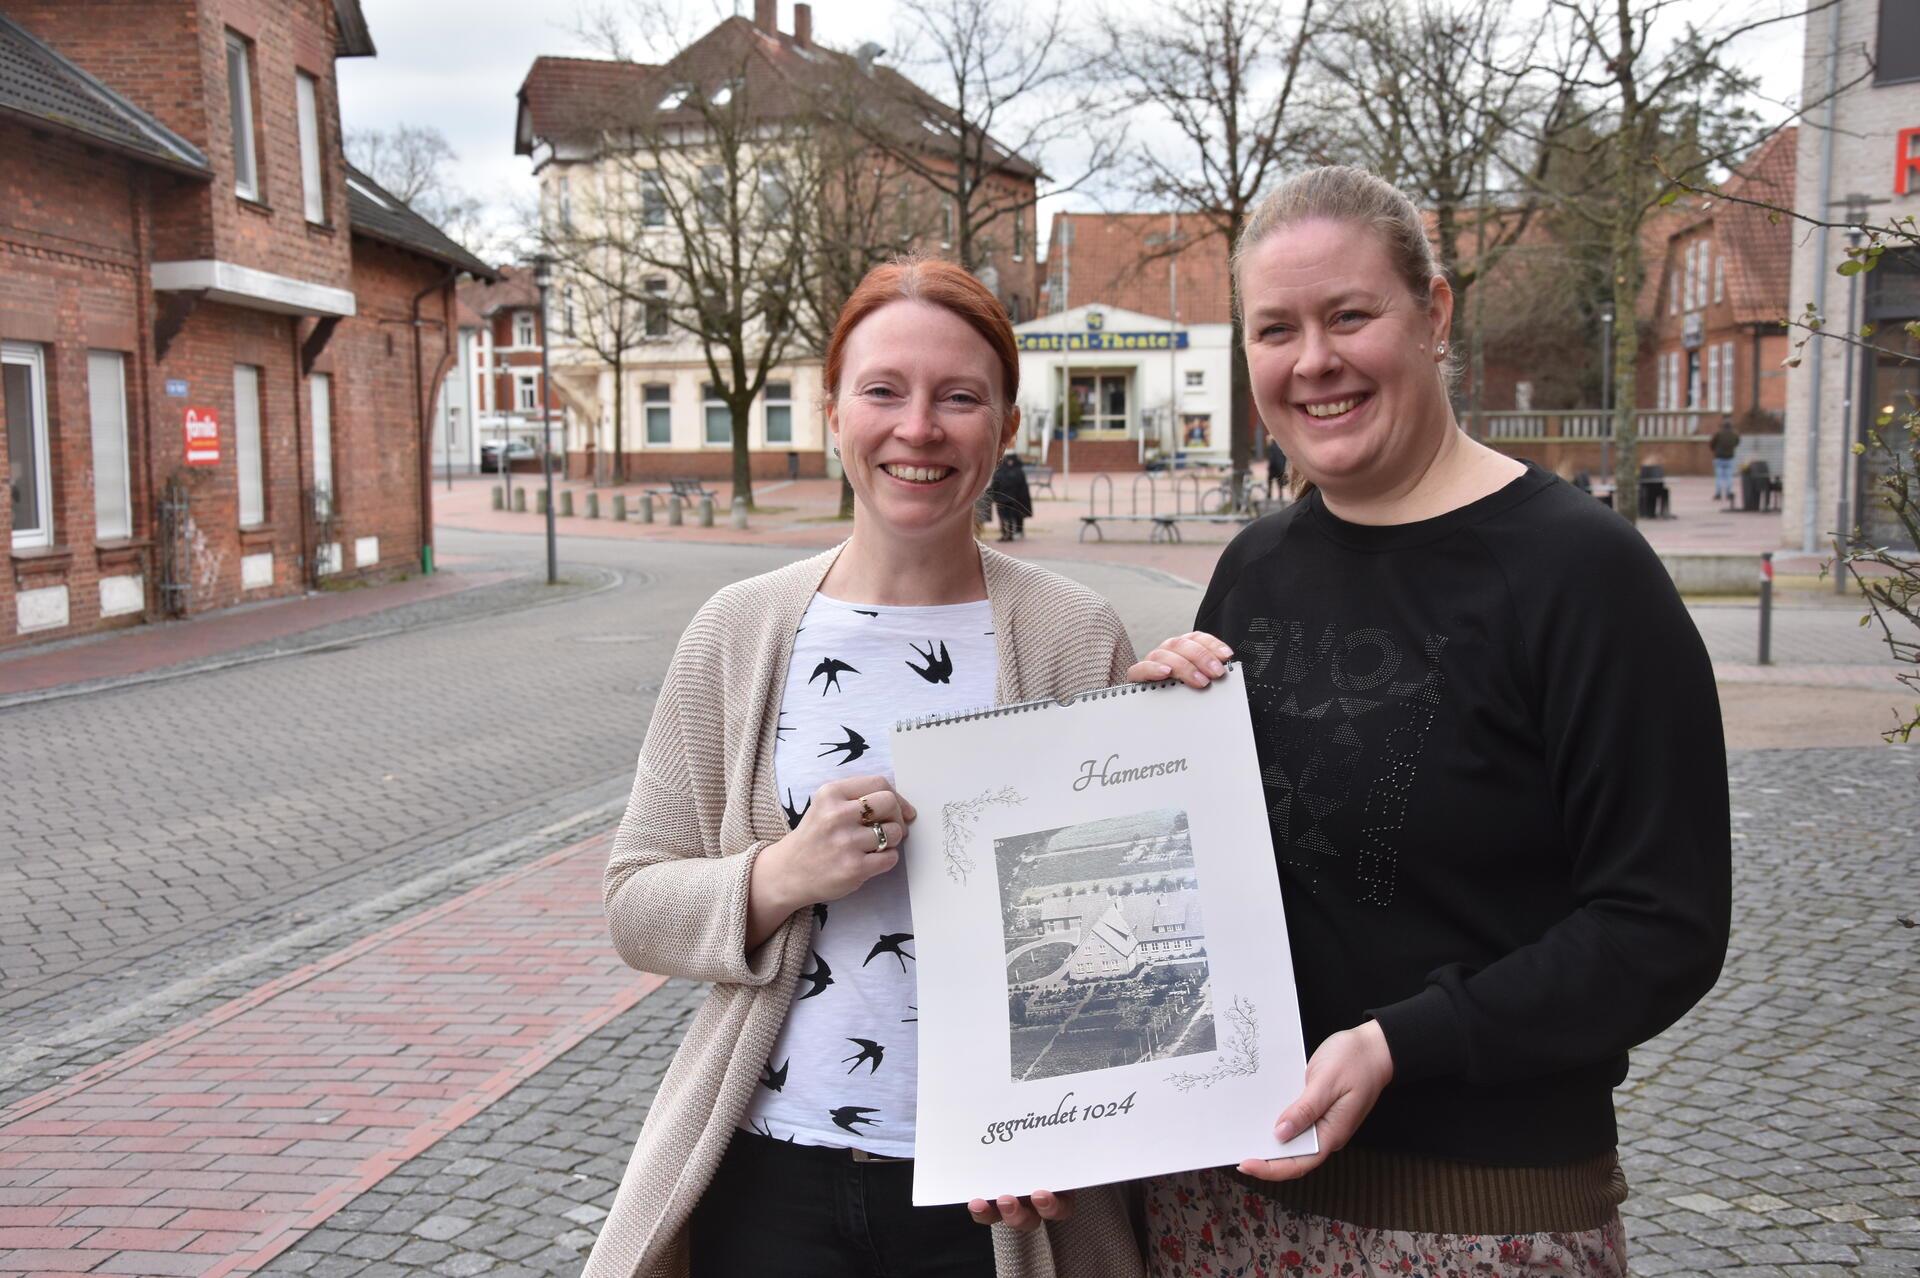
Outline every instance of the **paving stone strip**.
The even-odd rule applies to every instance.
[[[0,1114],[0,1274],[79,1272],[223,1277],[253,1273],[344,1206],[658,988],[663,980],[627,970],[606,943],[599,886],[610,835],[578,842],[281,978]]]

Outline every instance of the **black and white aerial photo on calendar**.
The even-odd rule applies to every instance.
[[[1158,809],[999,838],[994,844],[1005,938],[1011,1078],[1033,1080],[1214,1051],[1216,1046],[1201,899],[1187,815],[1178,809]]]
[[[925,1205],[1088,1185],[1174,1171],[1314,1152],[1311,1131],[1283,1145],[1272,1132],[1279,1111],[1303,1086],[1305,1057],[1276,864],[1255,756],[1244,679],[1235,667],[1204,691],[1169,683],[1096,690],[1074,698],[898,725],[891,739],[898,790],[919,809],[906,864],[917,951],[919,1050],[914,1202]]]

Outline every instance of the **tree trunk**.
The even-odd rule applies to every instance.
[[[749,509],[753,508],[750,456],[748,448],[751,398],[742,399],[736,395],[728,398],[731,426],[733,500],[736,504],[744,502]]]
[[[1249,370],[1246,358],[1244,320],[1237,305],[1233,311],[1230,336],[1231,353],[1229,411],[1231,419],[1229,426],[1230,457],[1235,494],[1244,494],[1249,491],[1252,462],[1255,455],[1254,423],[1255,417]],[[1230,250],[1239,243],[1244,224],[1244,213],[1235,211],[1229,218],[1227,241]]]
[[[622,358],[616,354],[613,364],[613,434],[612,438],[613,452],[611,471],[612,482],[615,487],[624,486],[625,479],[623,421],[624,387]]]
[[[1636,405],[1636,370],[1639,340],[1637,306],[1641,271],[1637,197],[1642,184],[1632,126],[1623,126],[1619,142],[1622,184],[1631,189],[1621,192],[1612,226],[1613,303],[1616,320],[1613,369],[1614,397],[1613,423],[1615,510],[1629,522],[1636,523],[1639,515],[1639,488]]]

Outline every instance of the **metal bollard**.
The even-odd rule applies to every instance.
[[[562,489],[558,495],[559,503],[558,514],[567,517],[571,517],[575,514],[574,497],[572,490]]]
[[[536,489],[536,494],[535,514],[545,515],[549,507],[549,498],[546,489]]]
[[[612,520],[619,522],[624,522],[628,519],[627,500],[625,494],[617,494],[612,497]]]
[[[513,510],[520,513],[526,512],[526,488],[522,487],[515,490],[513,496]]]
[[[492,487],[491,505],[493,510],[498,511],[505,509],[505,503],[503,490],[498,484]]]
[[[714,527],[714,503],[711,495],[704,495],[700,498],[699,517],[699,526],[706,528]]]
[[[589,519],[600,519],[600,510],[599,495],[595,493],[588,493],[586,497],[585,510],[585,517]]]
[[[1774,579],[1773,552],[1761,552],[1758,657],[1758,665],[1765,666],[1771,664],[1771,635]]]
[[[683,500],[677,493],[668,497],[667,510],[667,521],[670,526],[682,526],[684,516],[683,505]]]
[[[748,504],[736,498],[731,505],[731,522],[733,529],[744,530],[748,528]]]
[[[639,518],[640,522],[647,524],[653,523],[655,514],[654,507],[654,496],[651,492],[640,495]]]

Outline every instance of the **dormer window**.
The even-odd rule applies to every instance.
[[[692,93],[691,87],[683,85],[672,88],[659,102],[658,109],[664,111],[676,110],[685,106],[688,99]]]

